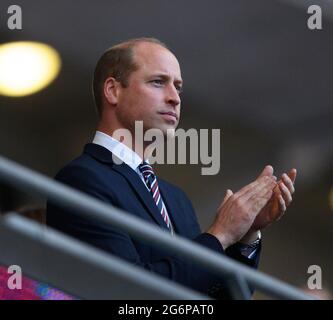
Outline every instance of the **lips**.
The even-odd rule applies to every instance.
[[[167,112],[159,112],[159,114],[171,116],[175,118],[175,120],[178,120],[177,114],[173,112],[169,112],[171,111]]]

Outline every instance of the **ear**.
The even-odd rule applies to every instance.
[[[106,79],[104,83],[104,96],[107,102],[112,105],[117,105],[119,96],[119,88],[120,84],[115,78],[111,77],[110,77]]]

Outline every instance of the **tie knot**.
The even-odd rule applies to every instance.
[[[153,169],[148,163],[144,161],[144,162],[139,165],[139,169],[145,179],[149,176],[151,175],[155,175]]]

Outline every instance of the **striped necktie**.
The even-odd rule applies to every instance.
[[[143,162],[143,163],[139,165],[139,169],[142,174],[146,184],[155,202],[157,207],[163,218],[168,228],[173,235],[173,230],[171,222],[164,204],[160,193],[158,185],[156,176],[152,168],[147,162]]]

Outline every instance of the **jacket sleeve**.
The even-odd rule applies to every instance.
[[[210,237],[210,245],[203,245],[206,247],[213,248],[215,242],[215,247],[214,251],[220,254],[224,254],[230,258],[251,268],[257,269],[258,267],[260,258],[262,243],[260,242],[258,247],[251,259],[241,254],[237,243],[229,247],[224,251],[219,241],[212,235],[205,233],[206,237]],[[208,294],[213,297],[217,299],[232,299],[231,290],[229,290],[230,282],[226,281],[227,279],[222,277],[220,280],[209,289]],[[191,214],[196,225],[193,229],[197,229],[197,233],[201,233],[199,224],[196,217],[195,211],[191,202],[187,195],[182,190],[178,188],[177,194],[181,195],[182,199],[182,203],[187,205],[185,211]],[[252,295],[254,291],[253,286],[248,286]]]
[[[223,278],[219,277],[188,261],[179,255],[165,251],[159,257],[152,261],[143,261],[140,254],[137,244],[140,240],[134,240],[130,235],[100,221],[79,215],[78,212],[62,208],[48,202],[47,207],[47,224],[50,226],[89,244],[99,248],[124,259],[132,263],[198,291],[206,294],[210,294],[210,290],[214,285],[223,283]],[[58,181],[84,192],[102,201],[117,207],[117,200],[116,196],[111,194],[103,185],[103,179],[99,179],[94,172],[85,167],[75,166],[64,168],[56,177]],[[220,254],[224,254],[223,248],[215,237],[209,234],[204,233],[197,236],[193,241]]]

